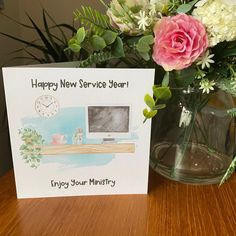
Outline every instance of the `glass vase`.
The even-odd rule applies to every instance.
[[[235,119],[228,114],[227,110],[235,107],[233,98],[220,90],[211,95],[203,95],[201,91],[177,89],[172,90],[173,95],[166,108],[160,111],[153,120],[152,127],[151,152],[150,165],[156,172],[167,178],[184,183],[195,184],[210,184],[219,183],[230,164],[235,154]]]

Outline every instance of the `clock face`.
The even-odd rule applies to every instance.
[[[40,116],[49,118],[52,117],[58,113],[59,109],[59,104],[58,102],[53,96],[49,95],[43,95],[36,99],[35,106],[36,111]]]

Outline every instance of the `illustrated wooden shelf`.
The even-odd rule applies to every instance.
[[[102,153],[100,154],[120,153],[134,153],[135,151],[135,144],[133,143],[118,143],[116,144],[89,144],[69,145],[60,145],[42,146],[41,154],[44,155],[52,155],[71,154],[95,154]]]

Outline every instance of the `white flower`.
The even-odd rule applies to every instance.
[[[206,75],[206,73],[204,71],[200,70],[198,70],[196,77],[197,79],[201,79],[205,77]]]
[[[150,4],[149,10],[149,14],[151,17],[156,15],[157,14],[156,5],[154,4]]]
[[[150,21],[148,15],[147,17],[145,11],[140,11],[139,16],[135,16],[135,17],[138,21],[139,29],[143,30],[144,32],[146,29],[146,27],[150,25]]]
[[[210,54],[209,50],[207,50],[207,51],[201,58],[200,56],[198,63],[197,61],[197,65],[201,65],[201,68],[204,69],[205,67],[210,68],[210,64],[215,62],[214,61],[214,60],[211,59],[214,57],[214,54]]]
[[[211,47],[216,45],[221,42],[226,41],[232,41],[236,40],[236,5],[235,0],[202,0],[195,5],[196,7],[193,12],[192,15],[201,21],[205,26],[207,30],[209,38],[209,46]]]
[[[211,90],[212,92],[214,89],[214,87],[213,87],[216,83],[214,81],[210,81],[207,79],[202,79],[202,81],[200,83],[200,89],[204,90],[201,92],[209,94]]]

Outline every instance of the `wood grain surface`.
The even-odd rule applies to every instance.
[[[135,151],[135,144],[133,143],[117,143],[115,144],[89,144],[69,145],[58,145],[44,146],[40,147],[42,148],[41,154],[44,155],[49,155],[68,154],[88,154],[103,153],[101,154],[110,153],[134,153]]]
[[[193,236],[236,235],[236,175],[230,181],[220,188],[216,185],[206,186],[195,186],[185,185],[166,180],[151,171],[150,174],[149,195],[100,196],[36,199],[17,200],[15,190],[13,171],[0,178],[0,236],[40,236],[44,235],[53,236],[72,236],[76,235],[81,236],[107,236],[119,235],[124,236],[128,235],[137,236],[188,235]]]

